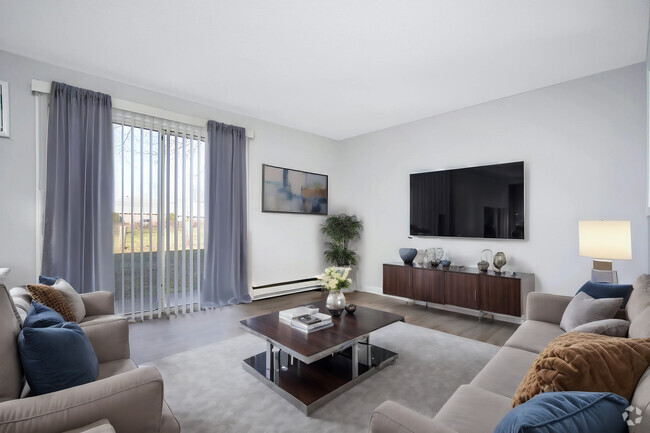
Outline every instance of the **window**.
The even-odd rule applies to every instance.
[[[193,311],[200,308],[200,289],[205,227],[204,211],[205,171],[205,129],[118,110],[114,110],[113,117],[114,170],[115,192],[113,226],[116,290],[115,297],[118,312],[144,318],[146,313],[151,319],[155,315]]]

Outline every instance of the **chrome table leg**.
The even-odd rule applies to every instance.
[[[352,378],[356,378],[358,375],[358,353],[359,347],[358,343],[354,343],[352,346]]]

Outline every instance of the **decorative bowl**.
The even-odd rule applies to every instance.
[[[477,263],[477,265],[478,269],[483,272],[485,272],[489,269],[490,263],[484,260],[482,260]]]
[[[447,260],[443,260],[439,263],[444,267],[449,267],[451,265],[451,261]]]
[[[356,311],[356,307],[357,308],[355,304],[350,303],[345,306],[345,309],[348,314],[352,314]]]
[[[399,252],[401,258],[405,264],[412,264],[414,258],[416,257],[417,253],[417,249],[411,248],[401,248],[400,247]]]

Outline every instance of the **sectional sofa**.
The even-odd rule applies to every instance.
[[[559,327],[563,314],[572,297],[540,293],[530,293],[527,298],[526,320],[470,384],[460,386],[432,419],[392,401],[385,402],[376,408],[370,419],[370,433],[492,433],[499,422],[510,410],[512,399],[522,379],[540,352],[555,338],[565,332]],[[620,310],[618,317],[631,321],[628,338],[650,338],[650,275],[642,275],[635,281],[633,290],[625,310]],[[630,405],[643,411],[639,423],[629,427],[630,433],[650,433],[650,367],[638,383]]]

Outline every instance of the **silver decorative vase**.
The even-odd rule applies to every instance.
[[[493,263],[495,270],[495,272],[500,273],[501,273],[501,269],[507,262],[505,254],[502,252],[497,252],[494,257]]]
[[[334,318],[340,316],[346,305],[346,300],[344,294],[339,290],[330,290],[326,300],[326,307]]]

